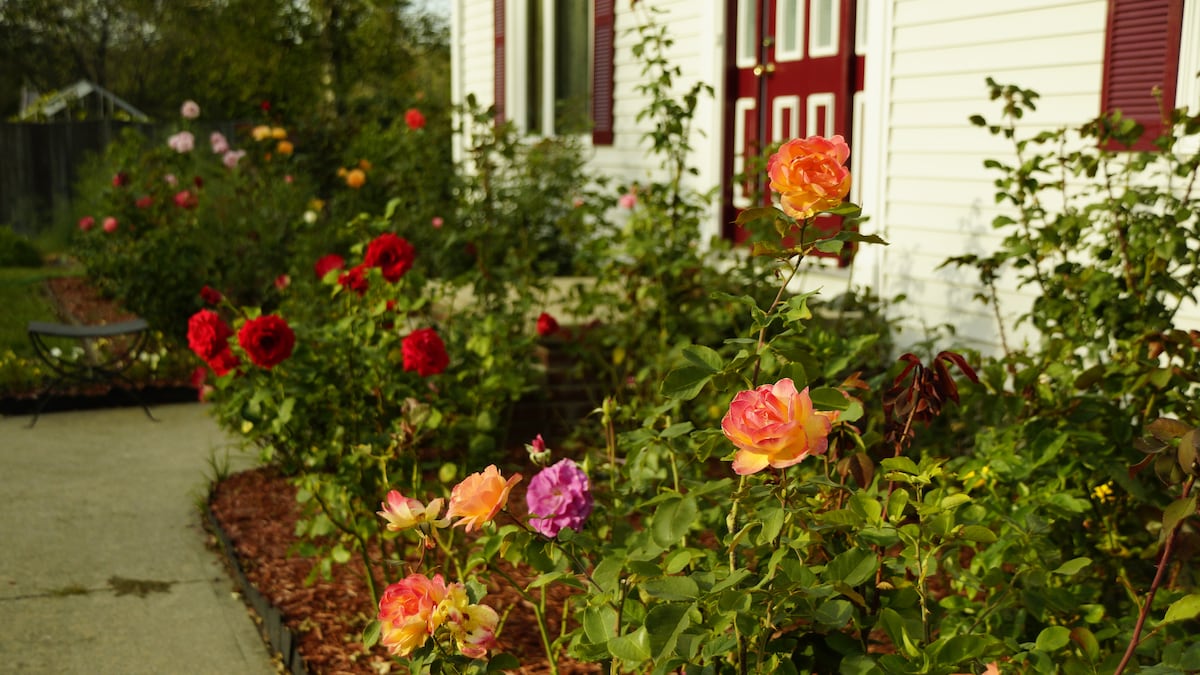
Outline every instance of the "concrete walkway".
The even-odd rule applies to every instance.
[[[111,673],[123,675],[173,673],[241,675],[276,673],[269,654],[217,555],[207,548],[199,508],[213,470],[209,459],[232,455],[236,469],[247,465],[199,403],[154,406],[155,423],[139,407],[45,414],[29,429],[29,417],[0,418],[0,671],[7,673]]]

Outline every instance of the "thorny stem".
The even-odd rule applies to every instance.
[[[798,254],[797,258],[794,266],[791,266],[790,273],[785,281],[781,284],[776,296],[766,312],[769,324],[771,314],[780,303],[783,295],[787,288],[798,272],[804,257],[804,254]],[[756,354],[760,354],[765,344],[765,338],[767,323],[760,328],[756,350]],[[761,359],[757,359],[755,365],[752,380],[752,386],[757,386],[759,376],[761,367]],[[803,237],[803,233],[807,226],[808,222],[807,219],[801,229],[801,238]]]
[[[358,545],[359,554],[364,566],[364,576],[367,581],[373,604],[378,605],[380,599],[376,581],[373,574],[371,562],[368,552],[367,543],[361,534],[335,518],[331,510],[318,489],[311,492],[332,524],[340,530],[354,538]]]
[[[1176,540],[1178,532],[1186,518],[1181,518],[1168,533],[1159,559],[1155,576],[1147,593],[1146,599],[1141,605],[1136,623],[1129,643],[1122,659],[1113,675],[1121,675],[1131,660],[1137,647],[1141,642],[1140,635],[1146,621],[1155,596],[1168,566],[1170,556]],[[1196,477],[1192,475],[1184,485],[1181,497],[1185,499],[1189,497]]]

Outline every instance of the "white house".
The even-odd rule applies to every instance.
[[[1175,104],[1200,110],[1200,0],[460,0],[451,0],[453,99],[461,102],[471,93],[531,134],[555,133],[555,105],[583,92],[589,97],[594,168],[633,183],[651,173],[636,115],[646,102],[635,90],[641,70],[631,50],[638,37],[631,31],[653,6],[675,40],[671,58],[683,68],[682,90],[697,80],[713,85],[716,94],[698,109],[694,188],[723,187],[723,208],[713,210],[709,233],[725,233],[732,209],[743,199],[729,179],[756,145],[812,133],[845,135],[851,144],[854,197],[870,218],[863,230],[881,234],[891,245],[862,247],[849,269],[826,263],[805,281],[835,293],[850,284],[872,286],[881,297],[908,296],[894,311],[909,326],[953,324],[960,335],[984,349],[997,346],[995,316],[972,299],[976,290],[973,272],[937,268],[948,255],[991,252],[999,238],[990,224],[996,214],[992,173],[981,165],[985,157],[1010,158],[1012,147],[968,122],[972,114],[999,115],[988,98],[985,77],[1039,91],[1038,112],[1022,121],[1030,129],[1076,125],[1114,107],[1148,122],[1158,117],[1149,90],[1157,84]],[[1002,298],[1006,313],[1014,317],[1029,299],[1010,287]],[[919,330],[905,333],[909,341],[922,338]]]

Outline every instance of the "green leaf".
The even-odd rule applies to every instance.
[[[846,410],[849,406],[850,402],[846,395],[841,391],[837,389],[829,387],[818,387],[820,388],[811,389],[809,393],[815,408],[821,410]]]
[[[683,367],[672,371],[664,379],[660,391],[663,395],[673,399],[690,400],[696,397],[712,377],[713,372],[707,368],[692,365]]]
[[[351,553],[341,545],[337,545],[332,549],[331,554],[332,559],[339,564],[344,564],[349,561],[351,557]]]
[[[840,598],[835,598],[824,601],[814,613],[814,618],[821,624],[835,628],[840,628],[849,623],[853,616],[853,606],[850,601]]]
[[[511,654],[503,653],[492,655],[488,662],[487,673],[502,673],[506,671],[511,671],[521,669],[521,662],[517,657]]]
[[[653,597],[668,601],[681,601],[695,599],[699,594],[698,584],[692,578],[683,576],[669,576],[645,581],[640,586],[641,590]]]
[[[651,655],[647,630],[644,626],[632,633],[609,640],[608,645],[609,652],[615,657],[629,662],[640,663],[649,659]]]
[[[1200,594],[1193,594],[1183,597],[1171,604],[1166,613],[1163,622],[1168,623],[1193,619],[1200,615]]]
[[[723,368],[724,364],[723,360],[719,354],[714,350],[706,346],[700,345],[691,345],[683,349],[683,355],[686,360],[698,367],[702,369],[706,369],[713,374],[720,372]]]
[[[824,576],[829,581],[841,581],[850,586],[856,586],[866,582],[874,577],[878,562],[875,552],[860,548],[852,548],[838,555],[826,565]]]
[[[982,543],[994,543],[997,539],[997,535],[989,528],[977,525],[966,525],[961,532],[961,536],[964,540]]]
[[[1160,539],[1164,539],[1183,520],[1196,512],[1197,498],[1194,494],[1186,498],[1177,499],[1164,509]]]
[[[1070,642],[1070,630],[1062,626],[1050,626],[1041,631],[1036,640],[1036,649],[1047,652],[1055,652],[1065,647]]]
[[[669,548],[676,545],[684,537],[691,525],[696,519],[698,512],[698,508],[694,499],[689,496],[679,496],[673,499],[663,502],[655,511],[651,529],[651,535],[654,542],[663,548]]]
[[[619,556],[609,556],[604,558],[597,564],[592,576],[592,580],[606,593],[611,592],[616,590],[619,584],[621,572],[625,562]]]
[[[920,472],[916,464],[909,457],[899,456],[901,457],[886,458],[881,461],[881,465],[884,471],[896,471],[912,475],[918,475]]]
[[[1091,565],[1092,559],[1085,557],[1080,557],[1065,562],[1051,572],[1067,576],[1072,576]]]
[[[691,624],[689,614],[690,606],[682,604],[674,603],[656,605],[647,612],[645,624],[649,631],[649,641],[651,652],[654,656],[655,660],[661,663],[674,654],[676,650],[676,645],[679,637]]]
[[[585,609],[582,616],[582,622],[585,634],[590,641],[597,644],[605,644],[613,637],[611,632],[615,629],[617,618],[615,610],[607,606],[593,606]]]
[[[743,225],[758,220],[769,219],[773,221],[779,219],[783,219],[784,215],[781,211],[774,207],[757,207],[743,210],[737,214],[735,222],[739,225]]]
[[[986,650],[988,642],[986,638],[978,635],[957,635],[952,637],[939,639],[930,645],[929,651],[932,656],[936,656],[937,663],[946,665],[959,664],[965,661],[979,657]]]
[[[370,620],[364,628],[362,635],[362,642],[363,646],[369,649],[377,643],[381,634],[381,623],[377,620]]]

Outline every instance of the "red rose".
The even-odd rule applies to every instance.
[[[129,175],[125,172],[119,172],[113,176],[112,181],[112,185],[115,187],[123,187],[129,184]]]
[[[291,281],[289,274],[282,274],[277,276],[274,282],[274,285],[277,290],[282,291],[286,289],[290,285]]]
[[[318,279],[323,279],[326,274],[331,270],[343,268],[345,263],[341,255],[333,254],[329,254],[320,258],[314,265],[314,270]]]
[[[223,295],[218,291],[206,285],[200,290],[200,296],[205,303],[209,305],[218,305],[223,299]]]
[[[392,233],[384,233],[371,242],[364,257],[364,264],[371,267],[379,267],[382,271],[384,278],[389,282],[396,282],[412,267],[415,256],[415,249],[407,240]]]
[[[190,348],[203,360],[210,363],[219,353],[228,349],[228,338],[233,335],[233,331],[220,317],[217,313],[204,308],[192,316],[188,323],[188,343]]]
[[[366,269],[366,264],[360,264],[349,270],[340,274],[337,282],[346,289],[354,292],[360,296],[364,295],[368,289],[369,283],[365,275]]]
[[[538,316],[536,327],[538,335],[543,337],[551,335],[559,331],[559,325],[554,317],[547,313],[543,312]]]
[[[415,108],[409,108],[405,114],[405,122],[410,129],[417,130],[422,128],[425,126],[426,122],[425,118],[421,112]]]
[[[402,340],[403,367],[405,371],[416,371],[420,377],[425,377],[443,372],[448,365],[449,361],[443,341],[433,329],[429,328],[415,330]]]
[[[267,315],[245,322],[238,334],[238,341],[253,363],[265,369],[269,369],[290,357],[294,348],[295,340],[294,332],[283,318],[275,315]]]
[[[271,104],[269,100],[262,100],[260,103],[260,109],[265,112],[271,110]]]
[[[153,205],[153,196],[147,195],[140,198],[135,202],[135,206],[140,209],[144,209],[148,208]]]
[[[188,209],[194,209],[198,204],[197,197],[188,190],[183,190],[174,195],[174,203],[181,208]]]
[[[228,346],[224,350],[215,355],[208,363],[218,377],[222,376],[239,366],[241,362]]]
[[[200,176],[195,176],[193,179],[194,186],[198,188],[202,188],[204,184],[204,179]]]

